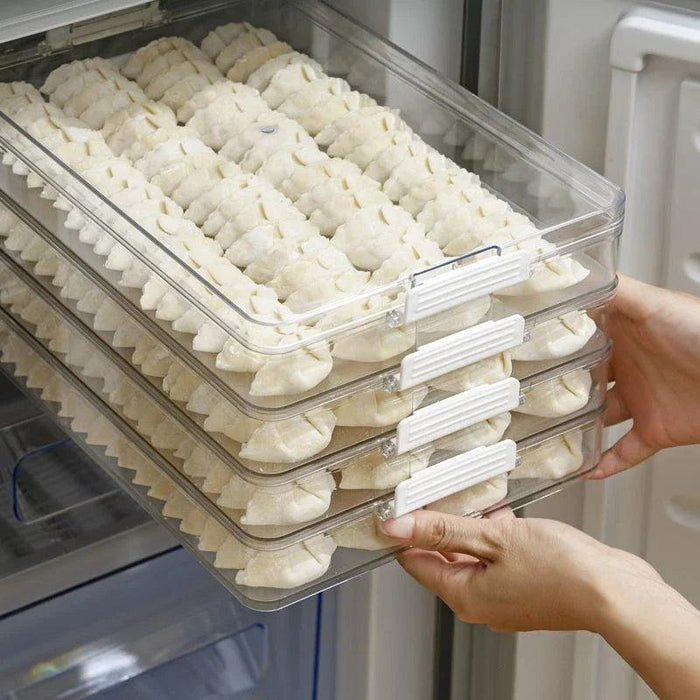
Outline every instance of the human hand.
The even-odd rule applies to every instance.
[[[486,624],[496,631],[577,630],[602,631],[610,618],[612,608],[632,590],[638,592],[665,585],[651,566],[631,554],[604,545],[574,528],[559,522],[540,519],[517,519],[508,511],[490,519],[463,518],[431,511],[420,510],[406,516],[381,524],[387,534],[413,547],[397,555],[400,565],[419,582],[441,598],[463,622]]]
[[[689,295],[658,288],[621,276],[617,295],[609,312],[608,331],[614,343],[610,379],[616,383],[608,394],[607,425],[614,425],[632,418],[633,426],[602,458],[597,468],[586,476],[593,479],[603,478],[632,467],[664,448],[700,443],[700,300]]]

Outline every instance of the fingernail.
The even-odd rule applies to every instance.
[[[408,514],[395,519],[391,519],[381,522],[381,526],[385,533],[396,539],[405,540],[409,540],[412,536],[414,528],[415,520],[412,514]]]

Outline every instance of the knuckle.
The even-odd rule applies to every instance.
[[[444,517],[431,518],[427,526],[426,539],[430,547],[434,548],[438,550],[448,548],[452,538],[452,528]]]

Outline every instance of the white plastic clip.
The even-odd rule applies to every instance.
[[[436,466],[427,468],[399,484],[396,488],[393,501],[393,509],[387,509],[383,515],[387,517],[398,517],[511,470],[516,466],[516,444],[511,440],[505,440],[490,446],[479,447],[446,460]]]
[[[398,389],[403,390],[476,362],[523,343],[525,322],[521,315],[513,315],[496,321],[487,321],[476,326],[463,330],[420,347],[417,351],[404,357],[401,363]]]
[[[469,301],[528,279],[530,272],[531,255],[525,251],[514,251],[491,256],[426,279],[415,275],[416,284],[407,292],[404,313],[404,323],[408,324],[444,311]]]
[[[398,423],[396,431],[396,454],[401,454],[506,411],[511,410],[519,405],[520,387],[519,381],[511,377],[492,384],[479,386],[434,403],[418,410]]]

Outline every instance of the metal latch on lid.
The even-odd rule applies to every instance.
[[[429,504],[510,471],[516,466],[516,444],[511,440],[505,440],[490,446],[482,446],[448,459],[435,466],[424,469],[396,486],[393,500],[382,505],[379,515],[383,518],[398,517]]]

